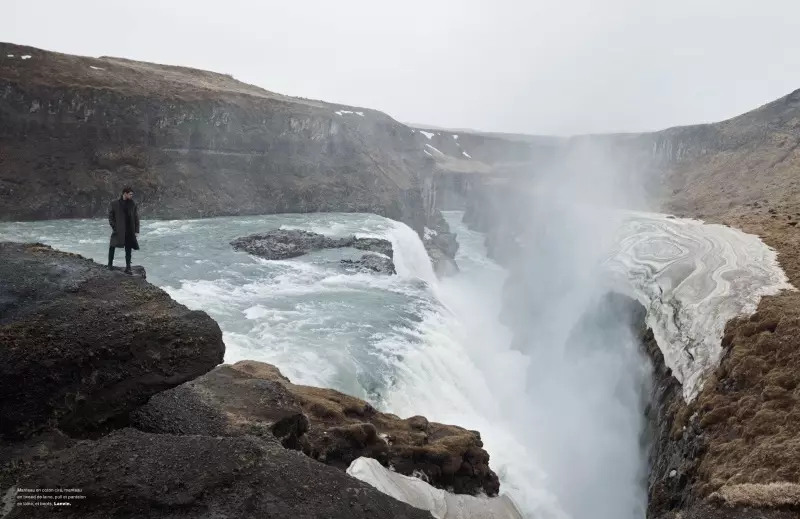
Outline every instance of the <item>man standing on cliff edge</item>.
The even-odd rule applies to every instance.
[[[116,248],[124,248],[126,263],[125,274],[132,274],[131,267],[131,255],[133,249],[140,250],[137,239],[140,228],[140,224],[137,205],[133,200],[133,191],[131,187],[126,186],[123,190],[120,198],[109,203],[108,218],[112,231],[110,240],[108,267],[111,271]]]

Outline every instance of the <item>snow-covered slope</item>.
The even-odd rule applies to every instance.
[[[360,457],[351,463],[346,473],[399,500],[421,509],[429,510],[435,519],[524,519],[512,501],[505,495],[494,498],[477,497],[453,494],[437,489],[420,479],[399,474],[386,469],[376,459]]]

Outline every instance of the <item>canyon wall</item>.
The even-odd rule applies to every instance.
[[[149,218],[190,218],[211,216],[323,211],[370,212],[405,222],[421,234],[428,219],[437,215],[425,179],[430,166],[422,150],[421,137],[381,112],[283,96],[211,72],[118,59],[71,56],[1,42],[0,47],[0,220],[24,220],[105,216],[108,204],[127,183],[133,187],[143,215]]]

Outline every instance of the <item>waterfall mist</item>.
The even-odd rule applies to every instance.
[[[575,519],[639,519],[645,517],[646,501],[647,451],[642,439],[645,426],[644,399],[650,377],[649,362],[641,350],[632,306],[610,300],[600,267],[618,229],[621,208],[643,207],[644,191],[608,153],[588,140],[574,143],[548,170],[532,172],[523,207],[523,251],[511,261],[510,281],[506,287],[504,315],[515,336],[513,346],[529,357],[525,394],[519,405],[520,423],[547,479],[547,488],[556,495],[561,507]]]

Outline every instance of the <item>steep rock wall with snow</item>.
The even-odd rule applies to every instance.
[[[109,201],[118,196],[125,183],[133,186],[142,211],[147,217],[183,218],[227,215],[325,211],[371,212],[405,222],[422,235],[428,219],[437,215],[423,179],[429,169],[420,136],[381,112],[289,97],[248,85],[218,73],[111,58],[95,59],[0,43],[0,219],[13,220],[104,216]]]

